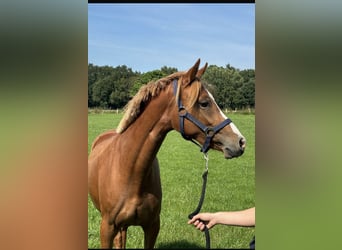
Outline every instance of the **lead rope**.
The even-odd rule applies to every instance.
[[[205,195],[207,179],[208,171],[208,164],[209,158],[207,153],[203,153],[205,161],[205,170],[202,175],[203,181],[202,190],[200,200],[198,205],[194,212],[188,215],[188,218],[191,219],[197,214],[199,213],[203,204],[204,199]],[[209,249],[210,249],[210,239],[209,230],[205,224],[205,226],[204,230],[206,241],[206,248]]]

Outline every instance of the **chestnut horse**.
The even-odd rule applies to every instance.
[[[245,139],[234,124],[222,112],[209,92],[200,80],[207,67],[207,62],[203,68],[199,69],[200,59],[193,66],[185,72],[178,72],[143,86],[127,105],[125,113],[116,130],[111,130],[98,136],[93,143],[88,161],[88,184],[90,196],[95,206],[101,213],[100,235],[102,248],[126,248],[126,229],[132,225],[138,225],[142,227],[144,232],[144,248],[153,248],[155,244],[160,227],[160,217],[162,194],[158,162],[156,156],[168,132],[172,130],[180,131],[184,138],[203,145],[202,151],[207,152],[210,148],[221,151],[226,159],[240,156],[244,152],[245,144]]]

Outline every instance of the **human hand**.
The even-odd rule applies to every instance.
[[[188,224],[192,224],[199,230],[204,231],[205,227],[206,227],[209,229],[213,227],[216,224],[215,217],[214,213],[200,213],[194,216],[193,217],[193,218],[188,221]]]

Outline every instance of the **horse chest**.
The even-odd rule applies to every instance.
[[[138,197],[133,198],[135,199],[130,199],[125,201],[120,211],[117,215],[115,220],[115,224],[122,226],[137,225],[141,225],[148,224],[152,218],[159,216],[161,207],[161,202],[160,198],[152,194],[144,194],[144,196]]]

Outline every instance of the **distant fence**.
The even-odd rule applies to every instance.
[[[117,114],[122,113],[125,111],[122,109],[112,109],[94,108],[88,108],[88,114],[99,114],[108,113],[112,113]],[[254,108],[238,109],[228,109],[226,108],[221,110],[226,114],[233,113],[251,114],[255,114],[255,110]]]
[[[96,114],[111,113],[120,114],[118,113],[123,113],[123,109],[110,109],[94,108],[88,108],[88,114],[94,113]]]
[[[255,109],[253,108],[236,109],[232,110],[234,109],[228,109],[226,108],[221,110],[225,113],[238,113],[251,114],[255,114]]]

